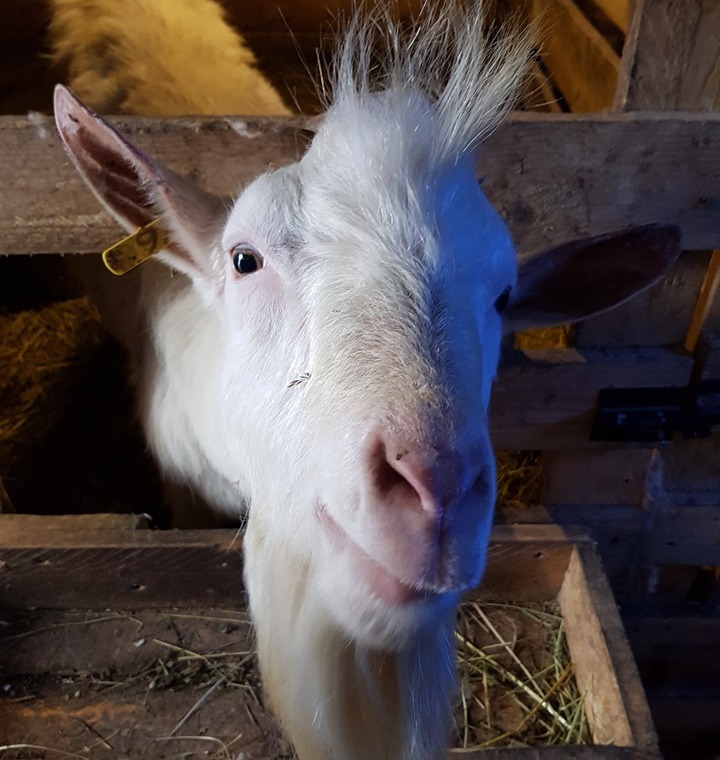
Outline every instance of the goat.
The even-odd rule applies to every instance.
[[[225,22],[222,8],[212,0],[51,0],[51,50],[55,62],[67,64],[70,86],[77,95],[99,112],[161,116],[231,114],[258,115],[289,115],[290,111],[274,88],[257,69],[254,56],[239,34]]]
[[[482,138],[501,121],[521,80],[531,45],[526,34],[485,39],[478,8],[441,11],[418,21],[407,43],[385,15],[354,18],[335,57],[332,98],[310,146],[301,161],[263,174],[240,192],[231,207],[146,156],[61,86],[55,94],[56,123],[72,161],[106,209],[130,232],[158,219],[170,238],[163,250],[113,287],[124,288],[123,336],[133,362],[141,416],[150,446],[169,479],[190,486],[218,509],[237,514],[249,507],[245,543],[245,572],[266,694],[302,760],[437,760],[446,754],[454,683],[453,624],[460,594],[479,583],[484,567],[495,496],[495,472],[486,413],[504,328],[577,320],[611,307],[658,280],[677,253],[680,238],[673,227],[648,227],[561,246],[518,263],[507,228],[475,180],[476,150]],[[180,77],[175,101],[199,111]],[[380,26],[384,56],[375,60],[373,38]]]

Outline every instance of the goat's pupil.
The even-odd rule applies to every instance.
[[[245,274],[255,272],[259,267],[259,261],[257,255],[247,249],[238,249],[233,256],[233,264],[237,272],[241,274]]]
[[[500,314],[504,311],[508,304],[510,299],[511,287],[507,286],[503,291],[494,303],[494,307],[498,314]]]

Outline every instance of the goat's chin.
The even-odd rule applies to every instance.
[[[358,577],[356,561],[349,552],[328,556],[323,564],[328,563],[329,567],[317,567],[316,587],[322,604],[334,622],[351,638],[362,646],[389,651],[401,650],[414,640],[420,632],[437,625],[437,621],[445,618],[442,612],[458,603],[458,594],[454,592],[439,593],[419,592],[383,575],[382,570],[378,571],[377,577],[368,579],[367,571]]]

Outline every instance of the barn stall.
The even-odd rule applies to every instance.
[[[497,449],[542,452],[542,493],[531,505],[515,499],[500,510],[499,519],[511,524],[538,523],[557,525],[570,541],[578,524],[595,539],[621,611],[666,757],[712,757],[717,753],[720,673],[715,655],[720,635],[717,568],[720,563],[720,441],[717,436],[720,314],[717,291],[720,226],[720,128],[715,31],[720,24],[714,3],[640,2],[585,2],[525,3],[527,15],[543,13],[546,35],[525,100],[535,111],[518,114],[488,142],[480,169],[486,191],[508,221],[520,252],[528,253],[577,237],[647,222],[674,221],[682,227],[687,251],[668,280],[621,309],[557,335],[520,336],[507,349],[493,397],[492,432]],[[65,160],[48,116],[2,118],[2,254],[50,254],[13,260],[3,276],[11,301],[29,278],[43,291],[62,290],[52,274],[56,254],[96,253],[118,238],[117,229],[99,210]],[[113,121],[139,144],[181,173],[193,173],[208,190],[225,193],[271,165],[294,159],[303,148],[302,120],[151,120],[118,118]],[[47,530],[17,514],[2,533],[7,594],[20,555],[41,568],[54,568],[57,557],[94,546],[169,545],[181,553],[187,541],[146,532],[93,537],[92,520],[78,542],[51,521]],[[9,112],[45,107],[48,85],[61,75],[36,62],[42,31],[42,6],[34,10],[36,24],[11,6],[8,29],[12,83],[22,82],[22,97],[7,99]],[[283,25],[267,7],[253,19],[234,18],[280,86],[288,82],[305,112],[313,109],[312,90],[304,85]],[[52,453],[77,434],[71,422],[48,440],[22,474],[33,497],[52,501],[55,478],[31,474],[52,467]],[[309,61],[327,13],[316,3],[294,3],[284,13]],[[55,610],[137,607],[103,585],[86,600],[57,601]],[[125,481],[145,463],[137,439],[129,454],[107,456],[106,471]],[[46,587],[47,577],[23,573],[11,605],[52,606],[29,590]],[[87,387],[115,399],[126,392],[118,376],[92,375],[77,403],[87,403]],[[125,502],[138,512],[159,498],[158,491],[142,488]],[[18,484],[3,475],[6,512],[17,503]],[[160,590],[150,605],[188,604],[162,592],[170,582],[160,574]],[[593,563],[591,584],[577,573],[567,576],[585,594],[601,571]],[[635,733],[624,744],[651,754],[653,742]],[[635,699],[622,707],[630,722],[642,719],[643,709]],[[17,62],[24,50],[33,52],[30,82]],[[87,512],[111,509],[103,498],[85,496]],[[46,511],[73,512],[73,499],[57,499]],[[582,646],[572,653],[577,672],[600,666],[583,664]],[[198,538],[200,545],[227,546],[228,536]],[[135,590],[149,587],[140,575],[128,585]],[[558,594],[565,571],[554,580],[549,596]],[[99,548],[101,568],[115,561]],[[532,562],[527,577],[546,577]],[[526,541],[525,526],[511,540]],[[612,616],[598,625],[615,630]],[[96,414],[91,404],[79,416]],[[89,447],[79,441],[76,457]],[[508,593],[501,581],[495,594]]]

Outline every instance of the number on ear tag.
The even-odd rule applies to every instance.
[[[169,239],[166,233],[159,224],[160,219],[156,219],[104,251],[102,255],[103,261],[107,269],[115,275],[123,275],[146,260],[159,251],[169,245]]]

